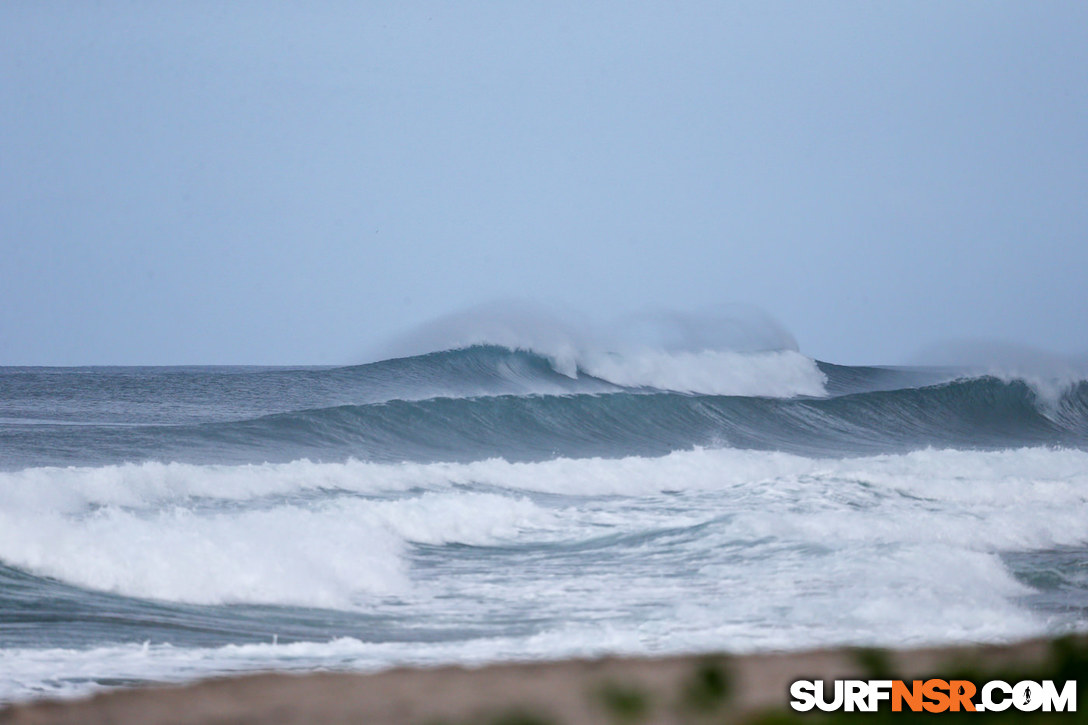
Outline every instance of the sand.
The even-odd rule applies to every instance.
[[[867,677],[886,671],[901,677],[939,677],[968,666],[979,672],[1039,668],[1051,660],[1052,642],[1033,640],[1010,645],[953,647],[873,652],[848,648],[790,653],[632,658],[498,664],[478,668],[450,667],[396,669],[373,674],[317,673],[301,675],[270,673],[209,680],[182,686],[153,686],[101,693],[83,700],[27,703],[0,710],[0,723],[6,725],[38,723],[111,724],[312,723],[364,723],[376,725],[424,725],[474,723],[512,725],[635,722],[644,723],[733,722],[749,719],[753,714],[787,707],[789,684],[795,680]]]

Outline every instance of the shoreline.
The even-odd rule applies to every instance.
[[[260,673],[217,678],[181,685],[154,685],[102,692],[80,700],[33,701],[0,708],[0,725],[83,723],[201,725],[216,723],[366,723],[376,725],[497,724],[546,725],[625,722],[651,723],[718,722],[744,722],[769,711],[788,716],[789,684],[797,679],[946,678],[955,674],[991,675],[1016,674],[1023,679],[1042,679],[1051,672],[1081,672],[1088,661],[1088,634],[1054,639],[1035,639],[1009,644],[971,645],[882,650],[848,647],[791,652],[610,658],[497,664],[474,667],[399,668],[375,673]],[[1087,674],[1077,687],[1088,684]]]

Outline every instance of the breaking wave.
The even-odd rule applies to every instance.
[[[779,338],[744,349],[726,349],[701,327],[668,320],[678,337],[653,345],[614,347],[510,338],[341,368],[0,368],[0,700],[77,693],[123,682],[178,679],[252,669],[373,668],[408,662],[431,663],[618,653],[737,651],[843,644],[893,645],[1010,639],[1082,628],[1087,621],[1088,381],[1009,369],[844,366],[811,360]]]

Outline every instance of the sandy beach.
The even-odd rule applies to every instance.
[[[950,677],[959,674],[1035,678],[1077,675],[1085,668],[1088,637],[1074,639],[1029,641],[1008,645],[967,646],[884,651],[846,648],[787,653],[630,658],[501,664],[479,667],[401,668],[373,674],[319,673],[300,675],[270,673],[209,680],[183,686],[157,686],[107,692],[82,700],[26,703],[0,710],[0,724],[80,723],[84,725],[154,723],[185,725],[221,723],[369,723],[375,725],[405,725],[416,723],[570,724],[623,722],[662,723],[749,721],[775,712],[787,713],[789,684],[798,679]]]

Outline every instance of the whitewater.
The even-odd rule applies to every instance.
[[[1048,377],[990,367],[850,367],[814,360],[789,347],[741,350],[695,345],[596,350],[500,338],[426,350],[351,367],[0,368],[0,702],[84,694],[95,690],[259,670],[374,670],[402,664],[474,663],[602,655],[793,649],[821,645],[905,645],[999,641],[1088,629],[1088,381],[1074,371]]]

